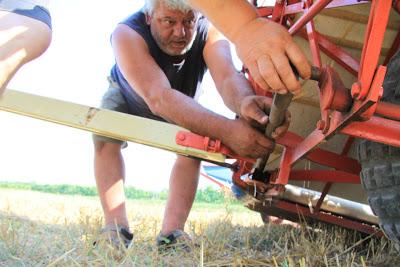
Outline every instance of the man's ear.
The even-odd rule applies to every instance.
[[[149,15],[146,11],[145,16],[146,24],[149,25],[150,25],[151,19],[151,15]]]

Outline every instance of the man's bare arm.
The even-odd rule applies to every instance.
[[[230,49],[228,41],[211,25],[209,28],[207,41],[203,52],[205,60],[215,83],[216,87],[225,103],[231,110],[252,125],[265,126],[267,122],[268,117],[266,113],[270,108],[272,103],[271,99],[266,97],[253,95],[254,93],[249,82],[244,75],[236,70],[232,61]],[[284,127],[280,127],[276,133],[278,135],[287,131],[288,125],[288,120]]]
[[[252,5],[245,0],[188,0],[188,2],[205,15],[228,39],[234,43],[239,57],[247,67],[255,80],[263,89],[284,94],[289,91],[296,94],[300,91],[300,84],[297,80],[290,66],[290,61],[295,66],[302,78],[306,79],[310,77],[311,73],[311,68],[304,54],[297,45],[284,27],[276,23],[263,18],[259,18],[255,9]]]
[[[206,109],[189,97],[172,88],[166,76],[149,53],[147,45],[140,35],[125,25],[119,25],[113,35],[112,40],[114,51],[118,65],[128,82],[145,101],[153,113],[201,135],[209,136],[221,140],[237,153],[243,156],[258,157],[268,152],[274,145],[260,133],[243,121],[237,120],[231,120],[210,111]]]

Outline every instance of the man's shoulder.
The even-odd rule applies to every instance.
[[[201,14],[198,20],[197,30],[199,31],[203,31],[207,32],[208,30],[209,24],[210,24],[207,18],[202,15]]]
[[[123,25],[129,28],[132,32],[136,32],[138,34],[147,42],[150,34],[150,31],[146,22],[145,15],[142,10],[140,10],[132,14],[120,22],[117,26],[117,28],[121,27],[121,25]]]
[[[143,11],[141,10],[138,11],[130,15],[120,22],[120,24],[127,24],[128,26],[131,25],[142,26],[146,25],[145,15]]]

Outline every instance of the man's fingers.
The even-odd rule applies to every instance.
[[[262,110],[258,109],[255,112],[253,119],[259,123],[259,124],[264,125],[267,123],[268,119],[268,117]]]
[[[311,67],[306,57],[300,48],[296,43],[292,42],[286,47],[286,52],[290,60],[296,68],[300,76],[304,79],[309,79],[311,76]]]
[[[295,94],[299,92],[300,92],[301,87],[299,82],[297,79],[286,55],[280,54],[279,54],[272,57],[272,61],[278,73],[286,88],[291,92]]]
[[[266,124],[268,120],[268,117],[262,109],[262,107],[258,106],[255,102],[248,111],[247,115],[251,121],[252,119],[262,125]]]
[[[286,93],[286,88],[285,86],[281,80],[275,67],[273,63],[269,57],[265,55],[262,55],[257,61],[258,69],[263,80],[265,80],[271,89],[271,91],[281,93]]]
[[[257,133],[259,134],[256,139],[256,142],[265,149],[269,152],[272,152],[275,146],[274,142],[269,139],[264,135],[261,133]]]
[[[256,129],[260,132],[265,132],[265,125],[263,125],[254,120],[250,120],[249,124],[255,129]]]
[[[273,132],[271,137],[274,139],[284,136],[284,135],[288,130],[290,125],[291,119],[291,113],[288,111],[287,110],[285,115],[285,119],[284,124],[275,129],[275,131]]]
[[[260,74],[258,66],[256,61],[254,61],[250,63],[252,64],[246,64],[246,66],[249,70],[250,74],[253,79],[262,89],[266,91],[270,91],[270,87]]]
[[[283,127],[278,127],[272,134],[272,138],[275,139],[279,137],[281,137],[287,132],[287,128]]]

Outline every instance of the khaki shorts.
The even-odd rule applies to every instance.
[[[118,88],[114,87],[113,87],[111,83],[109,88],[103,96],[100,107],[104,109],[106,109],[115,111],[130,114],[129,110],[128,105],[124,97]],[[128,146],[127,142],[122,140],[115,139],[94,134],[93,135],[93,141],[96,142],[109,142],[114,143],[121,144],[121,147],[124,148]]]

